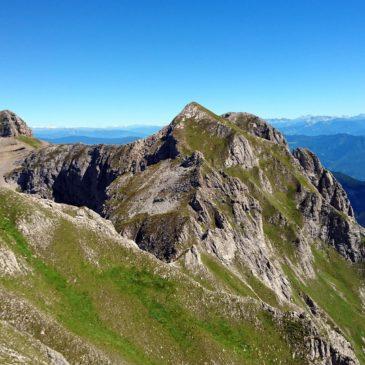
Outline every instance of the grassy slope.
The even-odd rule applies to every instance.
[[[41,147],[42,143],[37,139],[33,137],[23,136],[25,135],[20,135],[16,138],[20,141],[28,145],[33,148],[37,149]]]
[[[361,363],[365,363],[365,355],[363,349],[363,339],[365,336],[365,315],[363,309],[364,303],[361,299],[360,291],[364,286],[364,264],[353,265],[345,260],[331,247],[313,247],[312,250],[315,258],[314,265],[317,277],[306,281],[306,283],[299,281],[291,270],[287,268],[287,273],[294,288],[297,293],[306,293],[326,312],[329,317],[329,322],[333,328],[338,328],[352,344]]]
[[[19,194],[1,191],[0,232],[2,243],[13,250],[19,258],[23,258],[33,271],[32,275],[1,278],[2,288],[25,298],[41,310],[51,315],[70,331],[82,337],[107,353],[114,359],[126,359],[131,363],[203,363],[214,359],[220,363],[241,363],[250,364],[275,363],[275,358],[280,358],[282,363],[293,364],[292,355],[284,337],[271,317],[251,303],[245,304],[234,298],[229,299],[224,295],[208,291],[144,253],[122,246],[114,241],[100,237],[94,232],[78,227],[69,219],[55,217],[51,211],[44,212],[58,222],[48,245],[42,248],[30,245],[17,229],[15,222],[30,216],[34,211],[43,209]],[[86,260],[82,247],[86,243],[97,258],[96,264]],[[55,348],[64,353],[65,349]]]

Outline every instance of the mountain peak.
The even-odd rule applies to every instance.
[[[16,137],[20,135],[28,136],[32,136],[32,131],[22,119],[13,112],[9,110],[0,111],[0,137]]]
[[[174,120],[179,120],[185,121],[183,120],[193,119],[197,121],[207,119],[215,119],[219,118],[219,117],[198,103],[193,101],[186,105],[183,109],[177,116]]]

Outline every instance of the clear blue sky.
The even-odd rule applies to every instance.
[[[232,110],[253,112],[263,117],[293,117],[305,114],[356,114],[365,112],[365,0],[330,0],[215,1],[165,0],[135,1],[49,0],[0,0],[1,17],[0,40],[0,109],[12,109],[33,125],[102,126],[136,123],[168,123],[188,101],[195,100],[218,113]]]

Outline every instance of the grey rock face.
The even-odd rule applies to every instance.
[[[303,327],[303,348],[299,350],[307,359],[309,364],[318,365],[358,365],[360,364],[354,352],[354,350],[350,342],[346,340],[343,334],[333,329],[321,318],[311,316],[303,312],[295,312],[297,311],[283,313],[277,310],[275,313],[277,317],[282,323],[284,325],[289,322],[292,323],[300,323]]]
[[[350,343],[340,334],[333,330],[328,330],[328,339],[324,339],[317,331],[312,331],[314,332],[311,337],[307,344],[309,352],[309,359],[316,364],[331,365],[358,365],[360,364],[356,357],[353,349]]]
[[[117,177],[128,172],[135,173],[142,171],[151,165],[165,159],[175,157],[177,153],[174,140],[163,131],[143,141],[136,141],[135,143],[119,147],[102,145],[96,146],[88,146],[80,144],[72,145],[52,145],[32,154],[25,160],[22,171],[16,171],[13,176],[17,181],[22,190],[32,194],[38,194],[43,197],[57,201],[78,206],[86,206],[102,214],[103,205],[107,197],[106,189]]]
[[[5,111],[0,111],[0,137],[16,137],[20,135],[28,136],[32,136],[32,132],[30,128],[26,124],[23,120],[14,113],[8,110],[3,110]]]
[[[327,242],[333,246],[343,256],[352,261],[362,261],[365,256],[364,248],[362,244],[362,238],[364,234],[364,230],[353,220],[354,214],[352,207],[346,193],[342,187],[328,170],[324,169],[319,160],[310,150],[300,148],[293,151],[293,155],[303,168],[303,173],[305,173],[321,195],[322,199],[314,192],[299,193],[300,208],[305,219],[307,234],[314,239],[319,239]],[[343,215],[350,218],[344,220]]]
[[[253,114],[245,113],[229,112],[222,115],[222,118],[226,119],[232,122],[253,135],[273,142],[278,144],[282,144],[286,146],[288,145],[283,135],[276,129],[263,120]]]
[[[350,219],[344,219],[340,212],[335,209],[328,203],[319,198],[317,194],[313,193],[308,193],[300,203],[300,209],[305,219],[305,227],[307,235],[315,240],[319,239],[328,243],[334,247],[341,255],[350,260],[355,262],[364,260],[365,254],[362,242],[364,233],[362,228],[354,221]]]
[[[240,135],[238,136],[234,136],[232,141],[230,141],[229,148],[229,153],[228,157],[225,162],[225,166],[228,167],[239,165],[243,166],[246,168],[251,168],[258,165],[258,159],[254,155],[253,151],[249,143],[245,137]]]
[[[302,167],[304,172],[309,178],[312,183],[318,190],[326,201],[335,208],[340,211],[351,217],[354,217],[354,212],[346,193],[342,187],[331,173],[322,166],[317,156],[307,149],[303,148],[298,148],[293,151],[293,155],[299,162]]]

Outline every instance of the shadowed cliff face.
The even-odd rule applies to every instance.
[[[164,135],[156,135],[142,142],[138,141],[136,143],[119,147],[102,145],[96,146],[88,146],[80,144],[50,146],[30,156],[24,163],[24,169],[17,172],[17,181],[22,190],[61,202],[78,206],[86,206],[102,214],[104,204],[107,199],[107,188],[117,177],[128,172],[136,173],[161,160],[175,157],[177,153],[174,140]]]
[[[343,189],[310,151],[298,150],[291,154],[284,138],[278,131],[259,118],[245,113],[227,113],[220,117],[196,103],[191,103],[164,129],[149,138],[123,146],[95,146],[73,145],[49,146],[35,152],[25,160],[21,168],[13,172],[8,178],[17,182],[22,191],[64,203],[91,208],[110,220],[118,234],[135,242],[139,248],[185,272],[202,283],[227,286],[237,295],[252,295],[255,300],[280,308],[288,306],[308,312],[311,316],[303,340],[307,362],[311,364],[358,364],[351,342],[355,337],[356,352],[362,347],[359,333],[349,318],[363,318],[357,312],[347,316],[343,323],[331,305],[336,299],[340,306],[347,294],[337,298],[331,265],[336,265],[336,272],[341,268],[340,262],[355,271],[356,266],[351,262],[361,263],[364,258],[364,230],[354,221],[352,208]],[[332,316],[344,328],[351,327],[351,334],[331,330]],[[348,301],[359,301],[359,290],[356,286],[356,299],[349,297]],[[306,318],[297,312],[293,316],[301,322]],[[331,292],[332,301],[328,302],[324,292]]]

